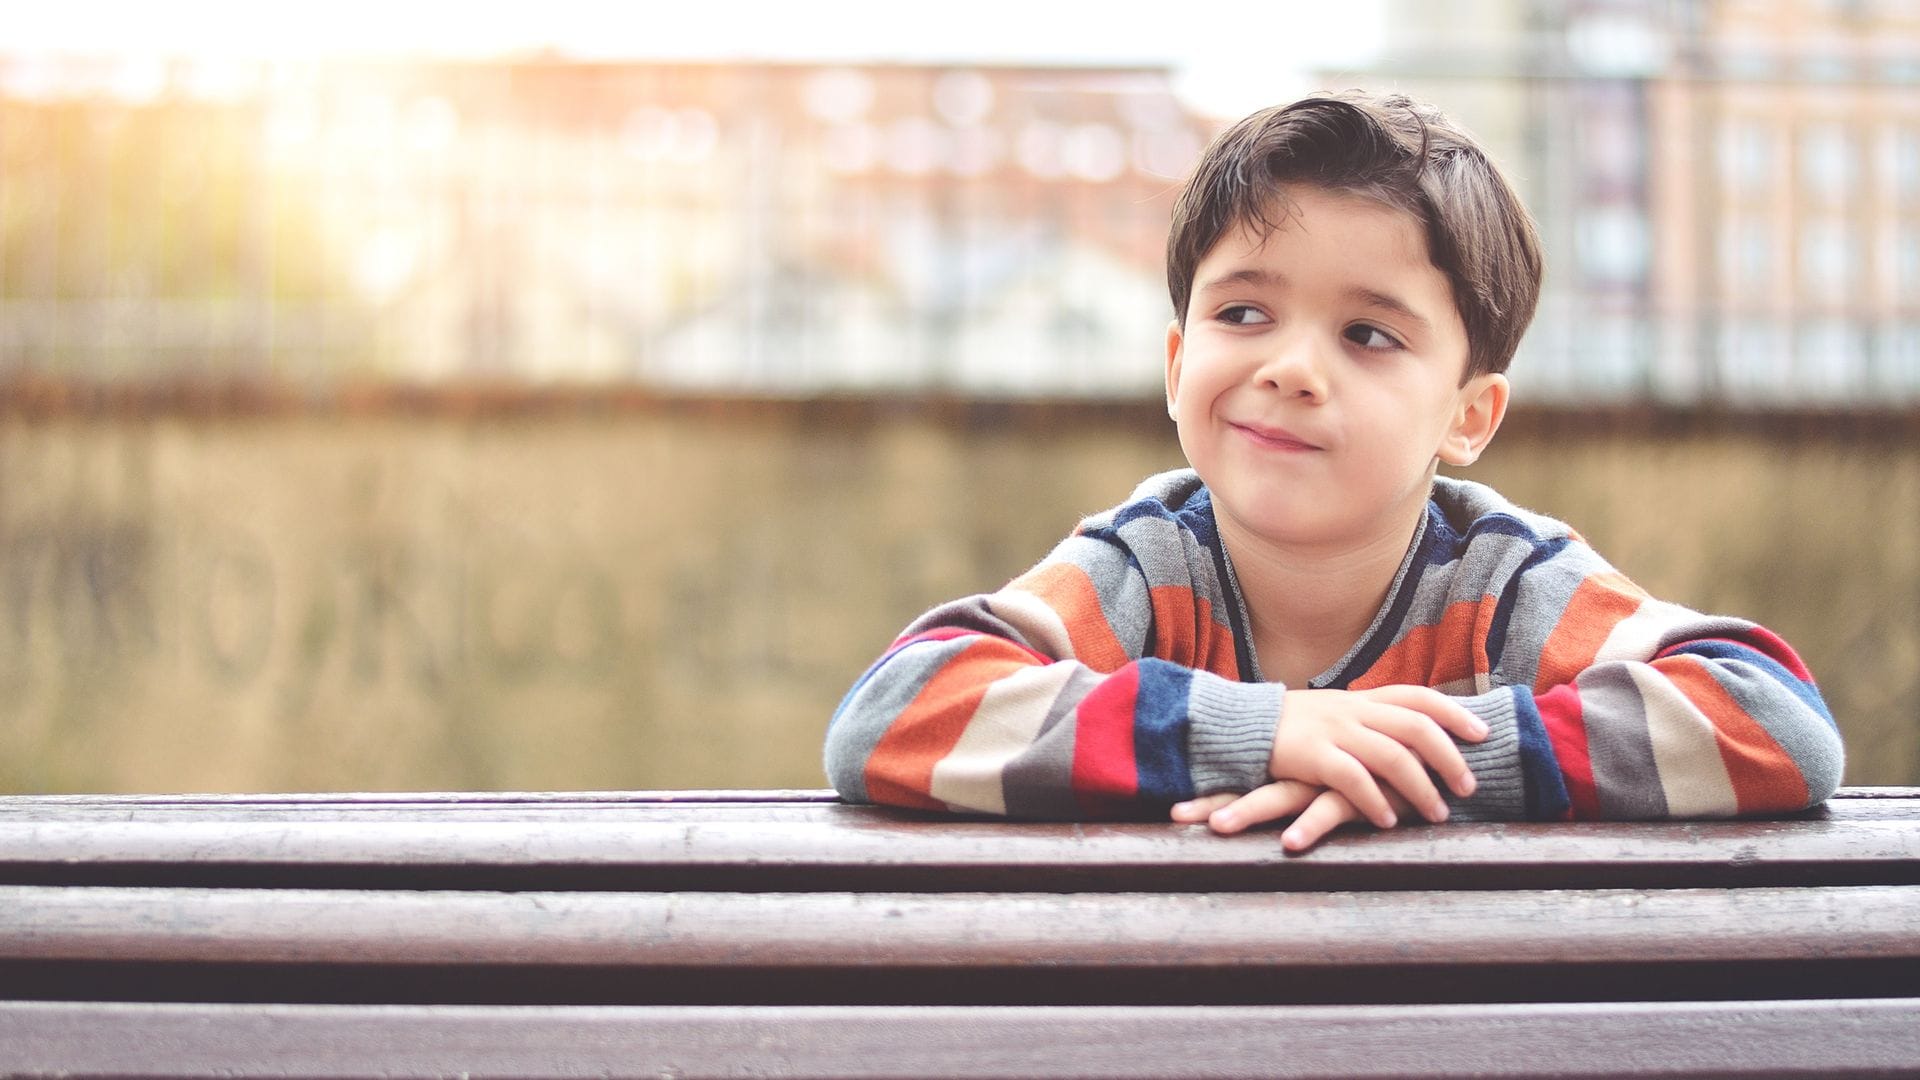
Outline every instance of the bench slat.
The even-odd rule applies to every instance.
[[[876,1078],[1105,1077],[1120,1080],[1257,1076],[1382,1078],[1419,1075],[1606,1077],[1909,1075],[1920,1056],[1920,999],[1785,1002],[1174,1008],[959,1008],[389,1007],[0,1003],[0,1036],[11,1075],[125,1074],[191,1076],[421,1077],[455,1075],[546,1078],[601,1076]]]
[[[235,806],[342,807],[551,804],[676,805],[684,806],[805,803],[838,803],[840,797],[831,789],[688,789],[639,791],[468,792],[157,793],[99,793],[0,796],[0,810],[9,806],[86,807]],[[1849,791],[1897,791],[1902,789],[1842,789],[1836,798]],[[1919,798],[1920,789],[1912,789]]]
[[[0,821],[0,883],[115,885],[813,891],[1259,890],[1721,887],[1779,885],[1920,884],[1920,828],[1910,819],[1412,826],[1386,832],[1347,831],[1304,856],[1283,855],[1272,829],[1222,839],[1197,826],[1157,824],[1024,825],[950,820],[935,826],[905,815],[844,807],[816,807],[797,820],[740,820],[717,812],[693,821],[603,820],[590,815],[550,820],[447,820],[432,812],[397,821],[212,820],[45,822]]]
[[[575,791],[515,791],[265,792],[16,794],[0,797],[0,803],[131,804],[309,804],[446,803],[575,802],[677,803],[839,802],[838,795],[829,788],[797,789],[679,789]],[[1920,799],[1920,786],[1839,787],[1830,802],[1885,799]]]
[[[1555,892],[1241,893],[1207,894],[529,893],[53,888],[0,886],[0,960],[624,966],[690,968],[887,967],[1006,968],[1055,965],[1110,968],[1337,967],[1351,965],[1534,964],[1881,960],[1920,959],[1920,887]]]
[[[572,820],[682,822],[707,821],[779,821],[862,822],[883,821],[991,823],[992,819],[930,814],[876,807],[853,807],[830,800],[750,800],[699,802],[642,800],[556,800],[522,799],[410,802],[406,801],[276,802],[250,798],[238,801],[73,800],[0,797],[0,824],[196,821],[461,821]],[[1845,821],[1862,820],[1920,820],[1920,799],[1842,799],[1785,820]],[[1134,824],[1163,825],[1157,821]]]

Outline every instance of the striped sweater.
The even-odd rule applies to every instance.
[[[1033,818],[1135,816],[1199,794],[1248,790],[1268,781],[1267,765],[1285,688],[1259,676],[1245,605],[1217,532],[1209,491],[1189,469],[1146,480],[1125,505],[1087,519],[1041,563],[997,592],[944,604],[917,619],[848,692],[828,728],[825,763],[832,783],[846,800]],[[1459,745],[1478,783],[1470,798],[1449,797],[1452,820],[1708,817],[1797,810],[1823,801],[1840,782],[1843,754],[1836,727],[1805,667],[1784,641],[1751,622],[1703,615],[1653,599],[1608,565],[1567,526],[1512,506],[1486,486],[1441,477],[1380,613],[1351,651],[1308,685],[1357,690],[1392,684],[1421,684],[1451,695],[1490,726],[1487,740]]]

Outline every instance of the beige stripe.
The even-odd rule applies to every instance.
[[[1662,649],[1681,640],[1739,634],[1752,625],[1740,620],[1702,614],[1677,604],[1647,598],[1634,613],[1617,624],[1596,656],[1596,663],[1618,660],[1645,661]]]
[[[1688,610],[1666,602],[1649,599],[1644,601],[1633,613],[1615,625],[1595,657],[1595,663],[1615,661],[1646,661],[1656,652],[1663,636],[1685,619],[1696,616]]]
[[[1057,663],[1020,670],[990,685],[954,748],[934,766],[929,793],[954,809],[1002,814],[1006,812],[1002,774],[1006,764],[1033,743],[1062,687],[1082,665],[1071,663]]]
[[[1645,708],[1652,751],[1669,812],[1674,817],[1703,816],[1727,816],[1737,812],[1737,800],[1717,743],[1712,722],[1669,682],[1650,666],[1638,664],[1628,667]]]
[[[1072,659],[1075,655],[1067,628],[1057,612],[1037,595],[1014,588],[1006,588],[987,597],[986,602],[990,611],[1014,627],[1033,648],[1053,659]]]

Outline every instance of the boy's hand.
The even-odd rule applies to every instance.
[[[1339,793],[1290,780],[1279,780],[1243,794],[1221,792],[1174,805],[1170,815],[1175,822],[1195,824],[1205,821],[1217,834],[1230,835],[1267,821],[1296,815],[1296,821],[1282,833],[1283,849],[1297,853],[1309,849],[1333,829],[1346,822],[1364,820],[1352,803]],[[1410,813],[1410,807],[1393,791],[1385,793],[1397,813]]]
[[[1430,688],[1395,684],[1364,691],[1320,690],[1286,691],[1268,769],[1276,781],[1302,781],[1310,791],[1328,789],[1345,797],[1346,803],[1378,827],[1391,828],[1399,817],[1388,795],[1390,790],[1405,800],[1400,810],[1415,809],[1433,823],[1445,820],[1448,809],[1428,770],[1440,775],[1455,794],[1465,797],[1475,789],[1475,780],[1449,734],[1474,743],[1487,737],[1486,725],[1456,701]],[[1298,804],[1292,812],[1305,813],[1311,803],[1299,789],[1289,788],[1258,806]]]

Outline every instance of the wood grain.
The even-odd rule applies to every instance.
[[[1920,887],[1467,892],[955,894],[823,893],[553,893],[65,888],[0,886],[0,960],[619,966],[671,967],[1016,968],[1052,966],[1127,968],[1334,968],[1352,965],[1556,964],[1883,960],[1920,960]]]
[[[1003,1078],[1359,1078],[1458,1075],[1524,1077],[1907,1076],[1920,1058],[1920,1001],[1860,1000],[1668,1004],[1159,1008],[782,1008],[378,1007],[0,1003],[0,1036],[12,1075],[507,1077],[848,1078],[916,1077],[930,1080]]]
[[[1852,818],[1653,823],[1495,823],[1344,831],[1304,857],[1283,854],[1271,829],[1223,839],[1200,827],[1153,823],[1041,824],[929,819],[870,807],[782,803],[742,811],[730,807],[497,811],[476,815],[472,807],[415,807],[404,813],[319,819],[252,806],[240,815],[225,806],[153,820],[123,820],[103,814],[0,816],[0,883],[54,885],[800,891],[1270,891],[1708,887],[1920,884],[1920,804],[1882,802],[1875,814]]]

